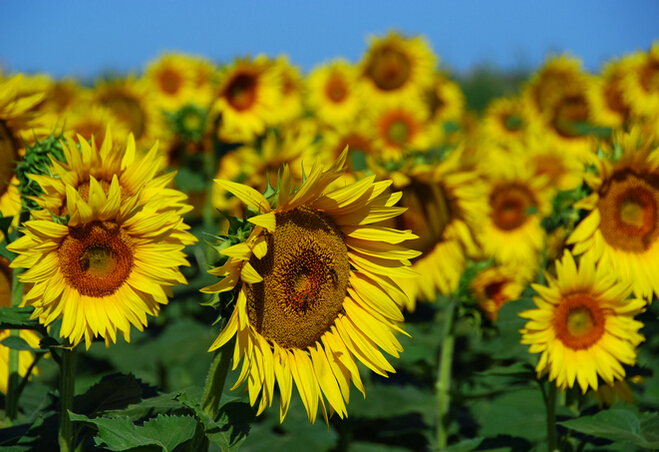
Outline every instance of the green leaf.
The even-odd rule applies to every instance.
[[[69,412],[71,420],[98,429],[98,435],[94,438],[97,446],[102,446],[114,451],[124,451],[138,447],[151,446],[157,446],[159,450],[166,452],[173,451],[176,447],[192,438],[196,425],[195,419],[189,416],[172,416],[160,415],[156,418],[146,422],[142,427],[135,426],[130,418],[126,417],[109,419],[105,418],[90,419],[83,415],[79,415]]]
[[[482,443],[484,438],[480,437],[475,438],[462,441],[459,443],[446,448],[446,452],[468,452],[472,451],[478,447]]]
[[[30,317],[34,311],[34,307],[10,307],[4,306],[0,308],[0,330],[9,329],[28,329],[35,330],[46,336],[47,334],[45,328],[39,323],[38,319],[31,319]]]
[[[640,413],[637,407],[618,403],[608,410],[602,411],[592,416],[583,416],[579,418],[557,423],[563,426],[579,432],[648,449],[659,449],[659,413],[655,412],[645,413]]]
[[[89,416],[93,416],[98,413],[109,410],[115,410],[125,408],[130,404],[135,404],[141,402],[142,390],[139,384],[133,375],[113,374],[102,378],[100,382],[91,387],[88,391],[81,395],[74,397],[74,411]]]
[[[19,336],[12,335],[7,337],[0,342],[2,345],[11,349],[31,351],[38,350],[32,348],[24,339]]]

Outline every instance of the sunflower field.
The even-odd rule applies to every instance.
[[[2,405],[0,451],[377,451],[630,451],[659,449],[659,301],[659,227],[659,41],[631,54],[614,56],[596,73],[585,71],[577,55],[551,54],[528,74],[499,74],[488,70],[460,76],[443,67],[426,38],[393,31],[370,38],[359,61],[336,58],[303,73],[287,56],[247,55],[219,63],[198,55],[168,52],[145,64],[141,73],[107,73],[86,81],[43,74],[0,73],[0,386]]]

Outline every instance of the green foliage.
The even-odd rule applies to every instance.
[[[31,316],[34,311],[34,307],[14,307],[2,306],[0,309],[0,330],[11,329],[27,329],[34,330],[40,333],[44,336],[48,336],[46,329],[39,322],[37,318],[31,318]]]
[[[621,403],[618,403],[607,410],[599,412],[591,416],[583,416],[576,419],[558,422],[563,426],[581,433],[624,443],[647,449],[659,449],[659,412],[641,412],[637,407]]]

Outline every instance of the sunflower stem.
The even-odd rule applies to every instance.
[[[75,384],[76,350],[76,346],[70,349],[62,349],[62,364],[60,368],[60,399],[61,407],[59,425],[58,440],[61,452],[69,452],[73,451],[73,433],[72,422],[68,414],[72,409]]]
[[[437,430],[436,435],[437,447],[440,451],[447,447],[448,440],[448,423],[447,419],[450,406],[450,398],[451,372],[453,359],[455,338],[453,332],[454,319],[456,310],[457,300],[453,298],[445,313],[440,354],[437,380],[435,386],[437,397],[437,405],[438,409],[437,422]]]
[[[9,427],[17,417],[18,413],[18,403],[21,392],[19,388],[20,384],[19,365],[19,350],[11,348],[9,351],[8,376],[8,392],[6,396],[5,426]],[[22,301],[24,285],[18,278],[23,269],[17,268],[13,270],[12,283],[12,295],[11,306],[18,307]],[[10,336],[20,336],[20,330],[10,330]]]
[[[546,410],[547,414],[547,429],[548,447],[548,451],[552,452],[557,450],[557,446],[556,423],[555,414],[557,394],[557,389],[555,381],[551,381],[549,384],[549,389],[548,393]]]
[[[201,405],[203,412],[215,420],[220,403],[224,386],[232,356],[233,346],[234,340],[231,340],[216,351],[210,366],[205,385]]]

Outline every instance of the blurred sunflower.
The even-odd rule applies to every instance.
[[[225,69],[220,77],[220,82],[213,105],[213,111],[222,115],[222,121],[219,133],[222,140],[229,142],[249,142],[259,135],[263,134],[267,125],[274,124],[279,120],[278,111],[278,106],[281,99],[281,74],[270,59],[262,54],[253,59],[249,58],[237,59]]]
[[[574,154],[557,145],[554,140],[546,140],[544,136],[540,136],[530,133],[526,140],[526,145],[522,146],[518,144],[511,146],[511,157],[525,160],[535,175],[544,176],[548,179],[549,186],[562,191],[572,191],[582,184],[584,175],[584,163]]]
[[[659,41],[654,41],[647,52],[637,52],[631,57],[630,66],[630,70],[626,71],[622,82],[624,99],[632,106],[633,110],[642,115],[646,115],[656,117],[659,110]]]
[[[424,152],[430,149],[431,145],[438,140],[439,129],[431,129],[428,120],[428,111],[420,100],[414,101],[393,102],[374,107],[369,113],[369,121],[375,132],[375,148],[377,152],[376,157],[385,162],[402,160],[407,154],[415,151]]]
[[[614,128],[622,127],[630,118],[631,108],[631,104],[625,99],[623,85],[623,78],[633,69],[632,58],[628,56],[621,59],[608,61],[605,65],[600,74],[596,76],[591,84],[589,92],[593,111],[593,119],[596,124]]]
[[[62,316],[60,332],[74,347],[84,338],[88,349],[94,337],[103,337],[107,346],[116,340],[117,329],[129,342],[131,323],[141,331],[147,324],[147,314],[157,316],[161,304],[167,304],[171,286],[187,282],[177,267],[187,264],[183,250],[186,243],[194,243],[197,239],[187,232],[179,214],[187,210],[181,201],[186,197],[164,187],[173,175],[157,176],[156,146],[145,156],[135,159],[134,139],[122,150],[113,145],[109,128],[100,151],[93,140],[91,145],[78,136],[80,146],[62,144],[68,164],[54,160],[51,169],[54,176],[33,176],[45,192],[41,198],[32,197],[44,210],[33,210],[34,220],[24,222],[25,234],[6,248],[20,255],[11,264],[12,268],[27,268],[18,278],[31,287],[21,303],[36,308],[32,316],[47,326]]]
[[[578,224],[567,240],[567,244],[574,244],[574,255],[592,251],[602,268],[619,275],[624,282],[631,282],[635,295],[649,299],[655,294],[659,296],[659,284],[654,263],[659,255],[659,177],[659,151],[649,138],[640,134],[639,129],[634,128],[628,133],[618,132],[614,137],[614,148],[608,150],[609,158],[593,159],[598,174],[587,174],[585,181],[594,190],[588,197],[575,204],[575,208],[590,210],[588,216]],[[614,155],[614,150],[622,155]]]
[[[509,147],[514,143],[518,143],[522,142],[526,139],[530,121],[533,113],[525,99],[518,97],[500,98],[494,99],[490,102],[485,111],[481,123],[481,129],[485,137],[505,147]]]
[[[121,140],[125,140],[130,132],[126,123],[110,108],[97,103],[87,102],[78,103],[70,110],[58,117],[52,116],[58,120],[51,124],[51,131],[61,124],[62,132],[73,136],[94,137],[98,143],[105,141],[105,133],[108,126],[112,126],[113,135]]]
[[[394,188],[402,192],[400,205],[408,209],[393,221],[396,228],[403,230],[411,230],[415,235],[414,239],[407,244],[412,248],[418,250],[423,254],[412,261],[412,268],[420,274],[417,278],[403,278],[395,280],[408,296],[401,299],[405,304],[400,306],[413,313],[418,299],[434,302],[438,292],[447,295],[456,290],[467,260],[467,254],[474,258],[480,253],[474,239],[472,229],[479,214],[480,201],[485,195],[485,187],[477,173],[460,170],[459,165],[461,152],[458,148],[443,162],[433,165],[416,165],[409,169],[403,168],[399,171],[389,173],[394,182]],[[375,168],[373,172],[382,177],[387,173],[383,168]]]
[[[458,123],[465,110],[465,97],[460,87],[455,81],[451,80],[444,74],[436,72],[433,79],[433,83],[426,92],[425,101],[429,108],[431,122],[440,124],[451,121]]]
[[[9,261],[0,255],[0,306],[11,306],[12,294],[12,270],[9,266]],[[9,368],[9,357],[10,349],[0,343],[0,392],[6,395],[8,390]],[[19,353],[19,375],[24,378],[34,361],[34,358],[31,352],[27,350],[21,350]],[[26,341],[32,348],[38,349],[40,339],[36,332],[29,330],[20,330],[20,337]],[[0,342],[11,335],[9,330],[0,330]],[[36,367],[32,369],[32,375],[38,375],[40,371]]]
[[[280,92],[281,96],[277,108],[277,121],[280,123],[285,123],[300,117],[303,111],[303,79],[299,68],[290,63],[288,59],[285,55],[281,55],[274,60],[275,70],[279,71],[280,75]]]
[[[91,94],[93,103],[108,107],[123,124],[127,130],[133,133],[139,150],[147,147],[157,139],[162,139],[165,135],[165,129],[164,116],[157,105],[155,93],[149,90],[149,86],[144,79],[139,79],[134,76],[129,75],[125,77],[106,80],[101,80],[97,82]],[[79,133],[76,129],[72,129]]]
[[[422,36],[408,37],[392,30],[387,36],[380,38],[372,36],[366,53],[359,64],[360,78],[364,84],[365,98],[376,102],[391,99],[407,99],[411,97],[421,99],[425,91],[432,86],[434,73],[437,62],[437,58],[426,40]]]
[[[527,161],[521,158],[513,159],[509,152],[495,147],[490,149],[480,162],[480,170],[484,175],[487,188],[482,202],[487,205],[479,210],[482,216],[476,223],[480,225],[477,231],[477,236],[486,257],[493,257],[497,263],[515,265],[529,269],[537,269],[539,254],[546,244],[546,233],[540,221],[552,212],[552,201],[555,190],[550,187],[548,176],[537,176]]]
[[[402,349],[391,330],[401,331],[397,324],[404,319],[392,298],[392,292],[404,296],[390,279],[404,274],[415,275],[407,266],[418,253],[398,244],[414,236],[409,232],[381,227],[372,224],[398,216],[404,209],[394,206],[401,194],[387,194],[390,182],[374,182],[374,176],[325,194],[326,187],[342,173],[347,157],[347,150],[328,170],[323,171],[319,164],[314,165],[304,182],[293,191],[290,170],[284,166],[277,192],[268,198],[252,188],[229,181],[215,181],[246,203],[254,214],[245,224],[253,228],[245,241],[220,250],[229,259],[221,266],[208,272],[223,279],[201,292],[235,292],[237,301],[230,319],[209,350],[215,350],[235,337],[234,368],[243,360],[242,370],[234,388],[246,381],[251,405],[255,404],[260,393],[259,413],[272,403],[275,379],[280,389],[280,420],[284,420],[289,404],[294,380],[306,408],[310,422],[314,423],[319,405],[324,418],[328,420],[325,398],[329,404],[329,416],[336,412],[342,417],[346,416],[350,380],[364,394],[364,389],[354,357],[378,374],[385,376],[394,370],[381,353],[379,348],[396,357]]]
[[[358,114],[362,108],[361,85],[357,83],[358,70],[345,59],[337,59],[329,63],[315,67],[308,75],[306,79],[306,85],[307,101],[312,112],[322,123],[333,127],[349,123],[357,119]]]
[[[498,317],[498,312],[504,304],[519,299],[529,281],[525,275],[519,271],[520,269],[513,266],[506,266],[496,265],[487,268],[479,272],[471,282],[469,288],[480,308],[488,319],[494,323]]]
[[[540,296],[534,298],[537,309],[524,311],[518,315],[529,320],[523,329],[521,343],[530,345],[529,353],[542,353],[536,368],[538,378],[547,372],[550,381],[556,381],[557,387],[563,390],[574,385],[576,381],[584,394],[589,387],[598,390],[598,375],[609,385],[625,378],[625,371],[621,364],[634,365],[636,358],[636,348],[645,338],[637,332],[644,325],[632,317],[644,311],[645,301],[641,299],[627,299],[631,292],[631,285],[615,281],[615,275],[602,265],[596,266],[593,252],[582,255],[578,269],[573,257],[567,250],[561,262],[556,262],[556,279],[550,278],[548,287],[536,284],[531,285]]]
[[[165,53],[153,61],[148,63],[143,76],[145,80],[156,95],[157,103],[162,110],[169,112],[175,111],[194,100],[196,80],[195,66],[188,56],[175,53]]]

